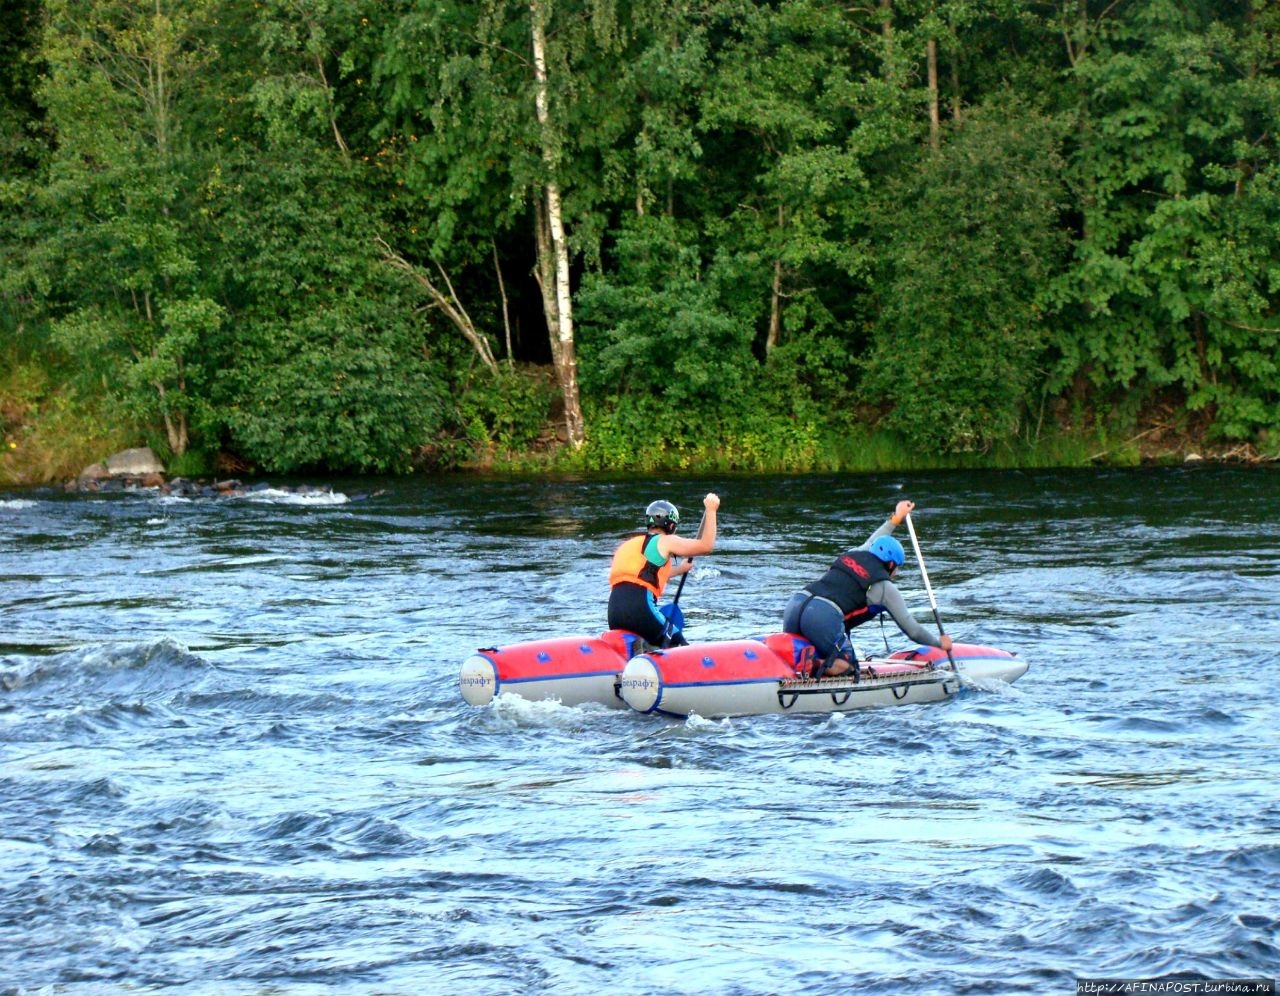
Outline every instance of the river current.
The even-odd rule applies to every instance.
[[[0,493],[0,921],[6,943],[0,993],[387,994],[949,994],[1073,993],[1078,978],[1273,978],[1280,974],[1280,685],[1280,467],[1196,467],[1123,471],[956,473],[823,477],[513,480],[459,476],[328,482],[331,494],[269,489],[234,498],[171,499],[151,492],[92,496],[33,489]],[[458,666],[476,647],[603,630],[608,555],[654,497],[676,501],[691,534],[706,490],[721,494],[720,543],[692,572],[680,599],[692,639],[726,639],[777,631],[785,599],[878,525],[904,495],[918,502],[914,521],[944,627],[959,640],[1003,647],[1031,661],[1029,673],[1003,690],[967,690],[948,702],[829,715],[673,720],[614,710],[504,700],[473,709],[458,694]],[[900,585],[922,622],[934,624],[918,566],[909,552]],[[863,653],[906,645],[892,624],[854,631]]]

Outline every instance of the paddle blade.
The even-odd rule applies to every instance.
[[[676,601],[659,606],[659,611],[675,629],[683,630],[685,622],[683,613]]]

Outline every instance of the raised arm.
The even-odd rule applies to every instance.
[[[915,506],[914,502],[904,499],[898,502],[892,515],[879,527],[874,531],[862,545],[861,549],[867,549],[878,539],[883,536],[891,535],[896,527],[902,523]]]
[[[717,511],[721,500],[715,493],[708,493],[703,501],[704,513],[702,532],[700,537],[682,537],[678,535],[661,535],[658,540],[659,550],[666,556],[678,556],[690,558],[711,553],[715,544],[717,532]]]

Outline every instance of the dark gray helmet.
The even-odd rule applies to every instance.
[[[656,500],[649,504],[646,510],[646,519],[647,527],[660,529],[669,534],[674,533],[678,527],[679,519],[678,509],[670,502],[663,500]]]

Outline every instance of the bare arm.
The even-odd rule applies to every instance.
[[[676,535],[664,535],[659,537],[658,543],[659,551],[668,557],[673,555],[689,558],[711,553],[715,544],[717,532],[717,511],[721,501],[716,494],[710,493],[703,499],[704,515],[702,533],[700,537],[683,537]],[[687,570],[687,565],[679,565]]]

